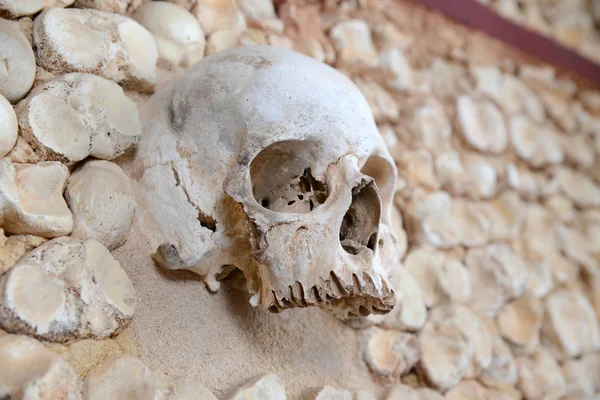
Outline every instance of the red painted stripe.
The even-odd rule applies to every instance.
[[[544,36],[529,30],[504,18],[486,6],[474,0],[412,0],[429,8],[437,10],[446,16],[472,28],[482,31],[524,52],[588,80],[597,86],[600,86],[600,66],[585,58],[574,51]]]

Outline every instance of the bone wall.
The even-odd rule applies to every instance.
[[[593,398],[597,385],[599,352],[598,303],[598,207],[600,203],[598,152],[600,148],[598,92],[550,67],[421,10],[398,3],[375,11],[376,5],[323,17],[337,55],[335,66],[351,76],[369,100],[381,133],[396,161],[400,176],[396,204],[402,216],[408,245],[401,268],[393,279],[403,296],[403,306],[365,332],[364,358],[375,380],[388,385],[399,381],[411,387],[432,387],[451,399],[468,398]],[[585,39],[597,44],[595,27]],[[588,375],[582,365],[593,365]]]
[[[540,0],[528,1],[506,0],[477,0],[490,7],[506,18],[543,35],[551,37],[556,41],[590,59],[597,63],[600,61],[600,33],[598,29],[600,22],[600,2],[593,0],[570,0],[554,1]]]
[[[0,80],[0,92],[9,100],[0,102],[0,146],[3,150],[0,224],[7,236],[0,235],[1,308],[0,319],[7,334],[0,330],[0,398],[20,395],[23,390],[50,390],[67,398],[116,398],[125,391],[139,391],[141,398],[217,398],[366,399],[594,399],[600,395],[600,92],[577,79],[407,1],[285,1],[255,0],[174,0],[182,9],[136,17],[148,32],[126,19],[145,1],[110,0],[44,1],[0,2],[0,14],[19,23],[0,30],[12,44],[0,49],[15,80]],[[139,135],[139,120],[128,97],[142,107],[151,89],[206,55],[237,45],[266,44],[294,49],[329,64],[351,77],[369,101],[380,131],[399,168],[395,221],[401,256],[392,281],[401,299],[390,315],[362,320],[360,328],[347,326],[316,309],[294,310],[275,316],[252,309],[233,278],[214,296],[191,274],[160,273],[148,256],[152,250],[140,231],[142,214],[132,226],[131,188],[116,163],[131,177],[130,152]],[[597,58],[599,41],[585,2],[526,3],[522,11],[515,2],[491,1],[518,21],[539,21],[536,13],[549,13],[539,29]],[[57,259],[46,258],[47,270],[35,266],[43,254],[62,249],[81,249],[70,268],[85,271],[80,281],[72,282]],[[94,198],[95,185],[86,184],[91,173],[106,181],[101,194],[122,196],[117,208],[86,209],[86,199]],[[74,49],[72,32],[90,26],[92,44]],[[66,293],[94,297],[89,305],[78,298],[73,309],[48,299],[66,298]],[[121,279],[90,286],[105,264]],[[21,302],[7,302],[7,287],[22,291]],[[57,94],[52,107],[43,108],[43,95]],[[73,98],[89,100],[94,107],[73,107]],[[29,124],[29,115],[41,115],[42,124]],[[105,158],[74,170],[89,157]],[[45,359],[46,370],[26,368]],[[84,132],[85,141],[73,141],[72,132]],[[60,7],[77,7],[78,15],[64,13]],[[93,74],[64,78],[72,70]],[[125,116],[107,107],[111,98]],[[9,362],[23,359],[22,370],[13,368]],[[52,239],[75,232],[82,237]],[[27,169],[45,170],[44,174],[27,174]],[[45,91],[30,90],[49,81]],[[185,25],[187,40],[177,36]],[[101,19],[89,7],[105,12]],[[43,7],[58,7],[42,15]],[[19,221],[9,229],[6,220]],[[31,197],[7,196],[22,192]],[[102,227],[107,220],[117,228]],[[54,125],[65,129],[44,131]],[[34,276],[38,286],[27,283]],[[40,205],[32,213],[29,204]]]

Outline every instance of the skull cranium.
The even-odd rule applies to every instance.
[[[159,245],[155,258],[170,269],[188,269],[203,275],[210,289],[217,290],[220,278],[236,267],[244,273],[253,296],[251,302],[275,312],[288,308],[316,305],[330,309],[342,318],[387,312],[393,307],[395,295],[387,278],[396,264],[394,237],[390,224],[392,202],[396,180],[396,168],[378,132],[366,100],[350,80],[329,66],[289,50],[263,46],[250,46],[232,49],[208,57],[167,84],[150,99],[144,111],[144,133],[136,155],[136,163],[140,170],[139,191],[158,237],[153,240]]]

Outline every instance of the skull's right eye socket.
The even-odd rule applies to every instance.
[[[292,140],[275,143],[267,147],[256,156],[251,163],[250,168],[253,195],[256,201],[263,207],[273,211],[285,213],[307,213],[324,203],[328,196],[326,184],[314,178],[311,171],[311,164],[318,154],[317,143],[309,141],[300,141]]]

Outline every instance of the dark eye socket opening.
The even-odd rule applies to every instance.
[[[367,182],[363,181],[352,190],[352,200],[351,204],[343,218],[340,228],[339,235],[340,242],[345,251],[355,255],[368,248],[375,253],[378,241],[378,232],[380,216],[380,201],[374,181]]]

